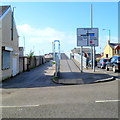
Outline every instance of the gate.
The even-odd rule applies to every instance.
[[[15,76],[17,73],[17,59],[18,58],[14,57],[12,59],[12,76]]]

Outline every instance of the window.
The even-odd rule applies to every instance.
[[[106,54],[106,58],[108,58],[108,54]]]
[[[120,50],[118,50],[118,54],[120,54]]]
[[[2,70],[9,69],[10,67],[10,51],[7,51],[3,50],[2,53]]]
[[[115,50],[116,55],[117,54],[120,54],[120,50]]]

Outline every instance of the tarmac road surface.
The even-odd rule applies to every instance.
[[[2,110],[2,117],[5,118],[118,118],[118,105],[120,99],[118,97],[118,87],[119,79],[114,81],[105,82],[92,84],[70,85],[62,85],[53,83],[51,79],[52,78],[54,73],[55,67],[48,63],[44,64],[44,65],[34,69],[29,72],[26,72],[19,75],[14,78],[11,79],[11,81],[7,81],[3,83],[3,89],[0,89],[0,93],[2,90],[2,104],[0,107]]]
[[[41,87],[31,88],[11,89],[3,89],[2,92],[2,106],[0,106],[2,109],[2,117],[5,118],[118,118],[118,80],[105,83],[88,84],[84,85],[76,85],[52,87]]]

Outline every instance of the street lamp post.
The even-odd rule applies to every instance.
[[[109,42],[110,43],[111,32],[110,29],[101,29],[103,30],[107,30],[109,35],[109,40],[108,38]],[[110,47],[109,50],[109,55],[108,55],[110,58]]]
[[[109,40],[110,42],[110,37],[111,33],[110,29],[104,29],[102,30],[107,30],[109,35]]]

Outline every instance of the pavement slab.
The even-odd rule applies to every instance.
[[[63,84],[69,84],[67,85],[72,84],[89,84],[97,82],[102,82],[106,81],[115,80],[115,76],[107,74],[106,75],[103,71],[99,71],[93,72],[93,71],[89,69],[85,69],[84,72],[81,73],[79,68],[77,64],[79,63],[75,63],[75,61],[69,59],[66,57],[65,56],[65,54],[62,54],[63,57],[61,58],[64,58],[64,59],[61,59],[60,64],[60,71],[58,75],[59,75],[59,80],[57,80],[58,83]],[[65,58],[67,58],[66,60]]]

